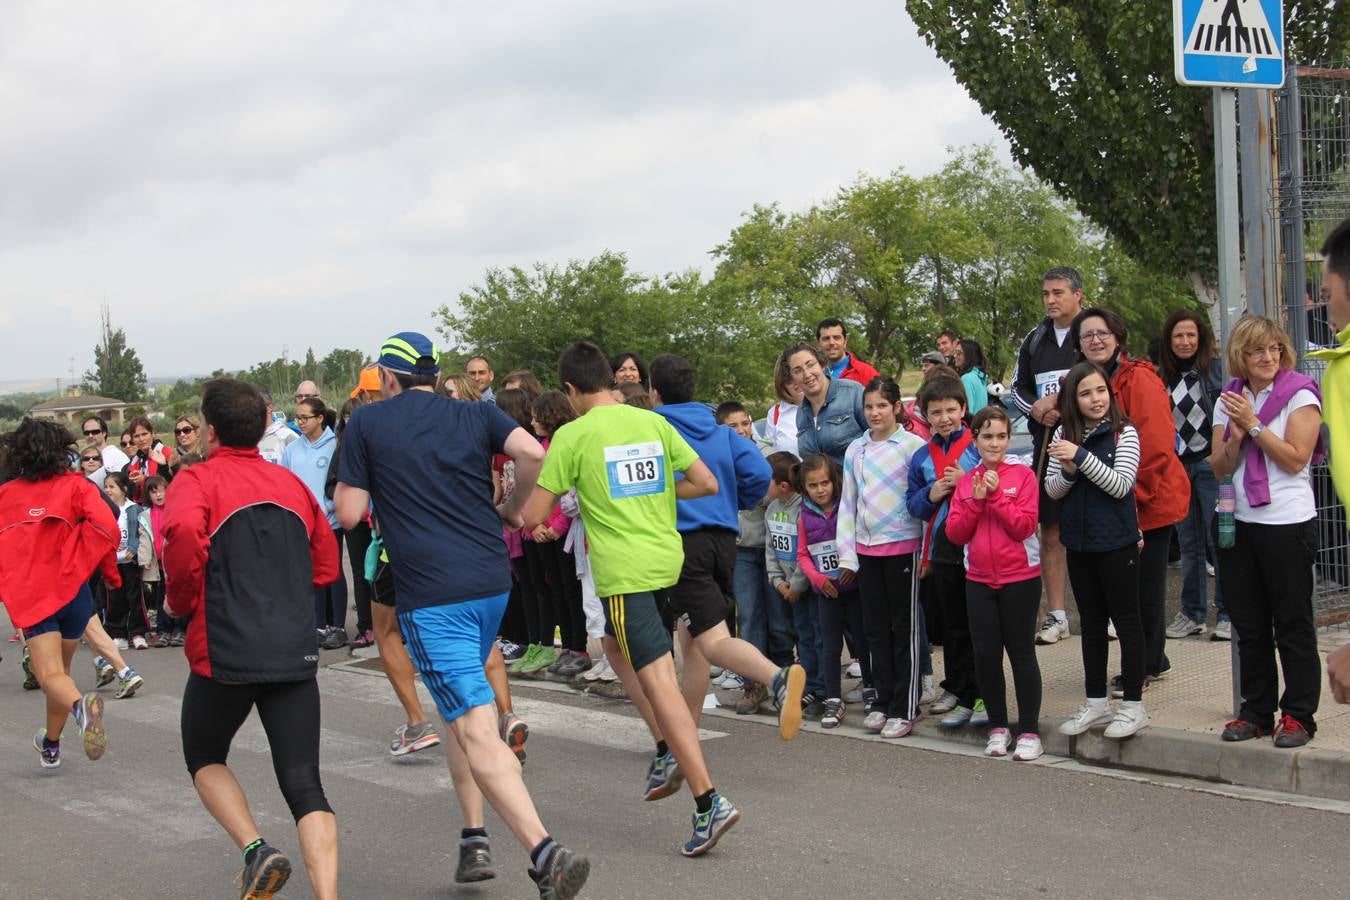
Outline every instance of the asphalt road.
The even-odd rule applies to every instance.
[[[1055,767],[936,752],[900,742],[806,733],[790,744],[780,743],[773,728],[733,718],[705,718],[706,750],[718,788],[738,805],[744,817],[711,855],[684,860],[675,849],[687,837],[692,802],[687,793],[653,804],[640,800],[650,743],[640,722],[624,704],[521,686],[516,707],[533,723],[526,777],[546,824],[560,840],[593,861],[587,898],[1044,897],[1119,897],[1244,896],[1278,890],[1283,896],[1350,896],[1344,836],[1350,823],[1342,813],[1223,796]],[[41,720],[41,694],[21,691],[16,647],[5,644],[0,665],[0,832],[8,838],[0,870],[0,898],[235,898],[239,854],[200,806],[184,769],[178,735],[179,700],[187,669],[180,650],[151,650],[130,654],[148,684],[136,698],[107,704],[110,749],[103,761],[91,763],[70,740],[61,769],[41,771],[30,741]],[[490,814],[498,879],[476,887],[453,884],[459,819],[441,749],[394,761],[385,746],[400,717],[392,693],[379,675],[326,666],[321,673],[324,708],[324,782],[340,821],[342,895],[353,898],[536,897],[525,871],[528,856]],[[265,741],[254,717],[241,732],[231,759],[268,840],[290,854],[298,868],[282,897],[310,897],[291,821],[274,782]],[[90,656],[81,649],[75,675],[86,690],[92,683]]]

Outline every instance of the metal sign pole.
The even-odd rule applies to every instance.
[[[1218,285],[1220,313],[1220,342],[1225,345],[1232,325],[1241,311],[1240,214],[1238,187],[1236,91],[1228,88],[1212,88],[1217,215]]]

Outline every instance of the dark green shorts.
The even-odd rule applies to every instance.
[[[623,655],[636,672],[672,651],[671,632],[663,622],[654,594],[650,591],[632,594],[611,596],[603,599],[606,633],[615,637]]]

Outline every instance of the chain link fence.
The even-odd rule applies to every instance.
[[[1308,350],[1337,343],[1327,313],[1327,297],[1323,291],[1320,247],[1331,229],[1350,214],[1350,60],[1333,63],[1290,67],[1285,87],[1275,92],[1277,175],[1272,206],[1280,237],[1281,319],[1300,352],[1299,369],[1319,380],[1326,364],[1302,355]],[[1318,556],[1315,604],[1319,625],[1326,629],[1350,631],[1350,547],[1345,506],[1337,499],[1326,464],[1313,467],[1313,484],[1317,502],[1321,549]],[[1332,448],[1332,452],[1350,452],[1350,448]]]

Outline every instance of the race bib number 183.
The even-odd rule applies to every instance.
[[[604,450],[611,499],[617,499],[663,493],[666,488],[664,448],[660,442],[643,443],[608,447]]]

